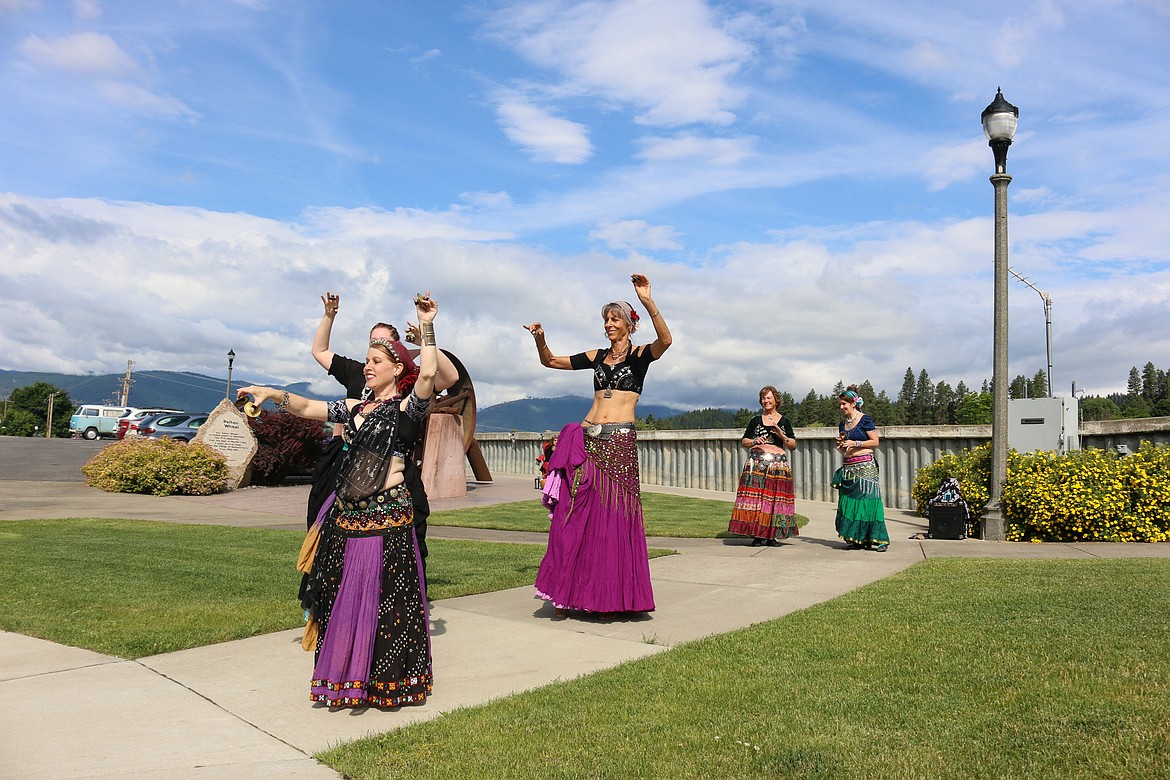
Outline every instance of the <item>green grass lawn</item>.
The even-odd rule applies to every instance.
[[[736,535],[727,532],[732,506],[732,502],[678,496],[642,491],[642,500],[647,536],[686,538],[722,538]],[[427,524],[518,531],[547,532],[549,525],[548,511],[540,504],[539,497],[534,500],[495,505],[471,509],[441,511],[431,514]],[[808,523],[808,518],[797,514],[797,524],[801,528]]]
[[[475,708],[455,710],[435,720],[335,748],[318,757],[355,780],[379,778],[858,778],[1170,778],[1170,560],[1001,560],[952,558],[927,560],[893,577],[784,618],[685,645],[657,656]]]
[[[72,519],[0,523],[0,592],[4,593],[0,628],[130,659],[303,626],[303,614],[296,599],[301,576],[294,567],[304,533],[124,520]],[[429,596],[440,599],[531,584],[544,551],[544,545],[429,540]]]
[[[781,619],[681,646],[656,656],[335,748],[320,758],[355,780],[393,777],[644,778],[1170,778],[1170,559],[1002,560],[950,558],[928,560],[890,578]],[[294,563],[300,532],[86,519],[0,523],[0,628],[125,657],[138,657],[299,626]],[[544,546],[433,540],[430,570],[435,599],[531,583]]]

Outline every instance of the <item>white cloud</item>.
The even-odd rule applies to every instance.
[[[41,6],[40,0],[0,0],[0,14],[7,13],[15,14],[27,10],[33,10]]]
[[[936,147],[926,151],[922,160],[924,176],[931,192],[937,192],[957,182],[965,181],[980,172],[989,169],[988,161],[992,156],[985,140],[980,138],[956,144]]]
[[[440,239],[454,241],[491,241],[512,238],[509,232],[476,230],[463,224],[460,215],[455,212],[437,213],[416,209],[401,208],[390,211],[374,208],[347,209],[334,207],[315,207],[306,210],[303,215],[307,229],[314,235],[339,235],[351,240],[387,239],[398,241],[412,241],[424,239]]]
[[[128,109],[138,114],[173,119],[198,120],[198,114],[185,105],[181,101],[169,96],[155,94],[137,85],[114,81],[100,81],[95,86],[96,91],[111,104]]]
[[[85,32],[48,40],[35,35],[30,35],[20,43],[18,50],[27,61],[38,66],[62,72],[98,75],[120,75],[133,72],[138,68],[135,62],[109,35],[90,32]]]
[[[514,95],[509,95],[500,99],[497,105],[498,122],[509,139],[526,150],[531,159],[536,162],[553,162],[565,164],[579,164],[588,160],[592,152],[587,129],[584,125],[552,115],[548,111]]]
[[[987,252],[990,218],[940,223],[880,223],[792,229],[771,243],[738,243],[692,268],[640,256],[556,256],[517,244],[468,240],[468,234],[441,228],[449,216],[334,209],[310,212],[298,223],[196,209],[88,200],[39,200],[9,195],[0,197],[0,244],[11,259],[0,269],[0,352],[4,368],[107,372],[121,370],[129,358],[142,370],[163,368],[222,374],[222,354],[232,347],[244,376],[272,381],[316,381],[320,375],[307,350],[320,314],[319,294],[327,289],[342,293],[342,312],[333,341],[340,352],[360,343],[371,321],[404,322],[412,293],[430,289],[439,301],[441,342],[462,358],[474,377],[481,405],[518,397],[587,394],[587,382],[580,375],[542,370],[522,323],[540,320],[557,355],[601,344],[599,308],[607,299],[630,297],[629,273],[645,272],[677,345],[653,371],[646,399],[688,408],[744,405],[761,384],[773,383],[801,398],[810,387],[826,393],[837,380],[869,380],[894,393],[907,366],[929,370],[932,379],[977,384],[990,375],[991,264]],[[1060,388],[1075,378],[1093,393],[1103,380],[1123,381],[1130,364],[1164,353],[1170,342],[1161,323],[1170,301],[1170,263],[1155,269],[1119,258],[1088,287],[1076,278],[1087,262],[1068,238],[1121,247],[1158,206],[1151,203],[1147,213],[1101,212],[1014,218],[1014,266],[1051,294],[1055,302],[1055,371]],[[1030,375],[1043,364],[1043,313],[1030,290],[1012,289],[1012,372]],[[632,251],[675,241],[673,229],[630,219],[597,227],[596,237]],[[1141,332],[1141,356],[1116,347]]]
[[[632,105],[638,112],[637,121],[643,124],[673,126],[700,122],[726,126],[736,118],[733,111],[745,98],[744,90],[733,83],[736,75],[753,54],[753,47],[722,30],[709,6],[697,0],[623,0],[619,2],[550,2],[515,5],[499,10],[490,27],[495,39],[544,68],[559,72],[566,81],[563,91],[596,96]]]
[[[641,220],[612,221],[601,222],[589,235],[590,240],[600,241],[613,250],[675,250],[683,247],[677,232],[673,227],[663,225],[653,226]]]
[[[670,138],[656,137],[646,137],[639,140],[640,152],[639,157],[651,162],[671,162],[687,160],[720,167],[733,167],[743,162],[754,154],[757,139],[749,137],[727,138],[708,138],[688,133],[683,133]]]
[[[75,18],[84,21],[91,21],[99,19],[103,16],[103,10],[99,0],[73,0],[73,11]]]

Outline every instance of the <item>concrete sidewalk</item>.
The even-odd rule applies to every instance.
[[[310,757],[324,748],[522,691],[668,650],[679,643],[775,618],[848,592],[932,556],[1075,557],[1170,556],[1170,545],[1041,545],[907,540],[908,535],[926,529],[920,517],[888,509],[887,520],[893,542],[888,553],[845,550],[834,535],[832,504],[801,501],[797,510],[811,519],[799,537],[774,548],[752,548],[742,540],[650,539],[650,545],[680,552],[650,562],[658,609],[652,615],[606,622],[589,619],[552,620],[552,610],[527,587],[436,602],[430,611],[436,687],[427,704],[388,712],[374,709],[330,711],[307,701],[312,655],[301,650],[299,629],[130,661],[8,633],[0,633],[0,695],[6,703],[0,714],[0,774],[7,778],[146,777],[187,778],[305,778],[339,776]],[[0,481],[0,519],[104,516],[303,530],[306,487],[246,489],[218,496],[161,498],[106,494],[81,484]],[[433,511],[538,498],[530,478],[504,477],[491,484],[470,484],[467,498],[432,501]],[[431,527],[430,537],[544,542],[545,535]],[[732,495],[671,489],[667,492],[729,501]]]

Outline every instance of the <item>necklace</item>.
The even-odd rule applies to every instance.
[[[847,428],[853,428],[860,419],[862,415],[861,413],[857,413],[848,419],[845,424]]]
[[[367,413],[384,403],[384,401],[380,399],[375,398],[363,402],[359,413],[364,416],[369,414]]]
[[[628,340],[626,346],[621,352],[614,351],[611,346],[609,354],[604,359],[605,364],[615,367],[622,362],[630,350],[631,345]],[[613,398],[614,379],[609,379],[604,391],[604,398]]]

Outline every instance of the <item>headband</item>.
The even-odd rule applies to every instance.
[[[370,339],[369,346],[380,346],[392,353],[397,361],[402,364],[408,373],[416,367],[412,357],[407,347],[400,341],[381,338]]]
[[[852,390],[846,390],[839,395],[839,398],[854,404],[857,408],[861,408],[864,403],[864,399],[859,394]]]
[[[639,320],[639,315],[628,302],[622,301],[614,301],[605,305],[602,310],[602,315],[603,319],[607,316],[607,312],[612,309],[617,309],[627,324],[631,333],[636,332]]]

